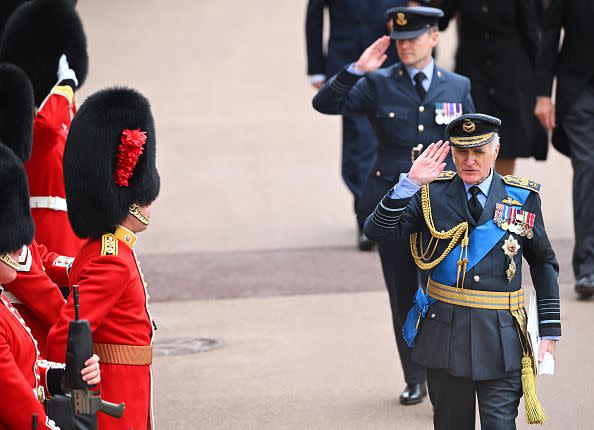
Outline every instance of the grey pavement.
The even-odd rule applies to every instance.
[[[305,0],[262,0],[250,3],[185,0],[87,1],[77,2],[89,38],[90,76],[78,94],[79,102],[94,91],[109,85],[130,85],[145,93],[152,102],[158,133],[158,163],[162,178],[162,192],[153,209],[153,223],[137,244],[151,293],[161,339],[182,336],[212,337],[224,340],[224,348],[200,354],[155,358],[155,409],[158,429],[430,429],[431,412],[428,402],[405,409],[395,401],[403,384],[393,342],[388,305],[376,253],[361,254],[354,250],[355,225],[350,197],[339,176],[340,118],[320,116],[311,109],[312,89],[305,78],[304,26]],[[520,161],[517,173],[542,181],[545,221],[561,262],[563,338],[559,346],[558,375],[541,380],[542,400],[552,419],[546,429],[593,429],[591,358],[594,347],[585,329],[591,325],[594,302],[577,302],[573,296],[570,254],[573,232],[571,222],[570,161],[551,151],[548,162]],[[451,30],[443,37],[438,63],[451,68],[456,35]]]

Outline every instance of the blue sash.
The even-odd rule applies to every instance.
[[[469,236],[467,271],[483,259],[507,231],[498,227],[492,218],[489,221],[475,228]],[[436,300],[428,296],[420,287],[414,298],[413,305],[408,314],[402,330],[404,339],[409,347],[413,347],[420,323],[425,316],[428,309]],[[450,286],[456,284],[457,264],[460,254],[460,245],[457,245],[431,273],[431,278],[436,282]],[[508,195],[519,202],[523,206],[531,190],[505,185],[505,188]]]
[[[484,258],[501,238],[507,232],[496,225],[493,218],[475,228],[469,236],[468,255],[468,263],[466,269],[468,271]],[[460,257],[460,243],[447,255],[441,263],[436,266],[431,274],[431,278],[435,281],[442,284],[450,286],[456,284],[457,267],[457,263]],[[519,202],[523,206],[531,190],[510,186],[505,184],[505,188],[508,195]]]

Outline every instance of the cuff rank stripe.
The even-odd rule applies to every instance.
[[[388,223],[381,220],[375,216],[372,218],[372,222],[378,226],[378,227],[390,229],[394,229],[396,226],[397,222],[392,223]]]

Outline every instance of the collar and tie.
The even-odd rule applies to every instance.
[[[420,98],[422,102],[424,98],[427,93],[427,92],[423,86],[422,83],[428,77],[422,72],[417,72],[413,78],[415,82],[415,87],[420,97]]]
[[[473,185],[467,190],[471,193],[471,197],[468,201],[468,206],[470,213],[477,224],[483,210],[483,208],[477,196],[481,191],[478,186]]]

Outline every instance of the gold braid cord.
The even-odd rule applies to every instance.
[[[452,250],[461,238],[461,249],[459,258],[457,264],[457,280],[456,285],[458,288],[460,275],[462,272],[462,287],[463,289],[465,278],[466,268],[468,261],[468,224],[465,220],[447,231],[437,231],[433,222],[429,191],[429,185],[424,185],[421,190],[421,205],[425,221],[431,235],[431,237],[425,250],[423,243],[422,233],[413,233],[410,237],[410,247],[413,258],[417,266],[423,270],[428,270],[433,268],[439,264]],[[444,251],[436,258],[431,260],[438,246],[440,240],[449,240],[449,243]]]

